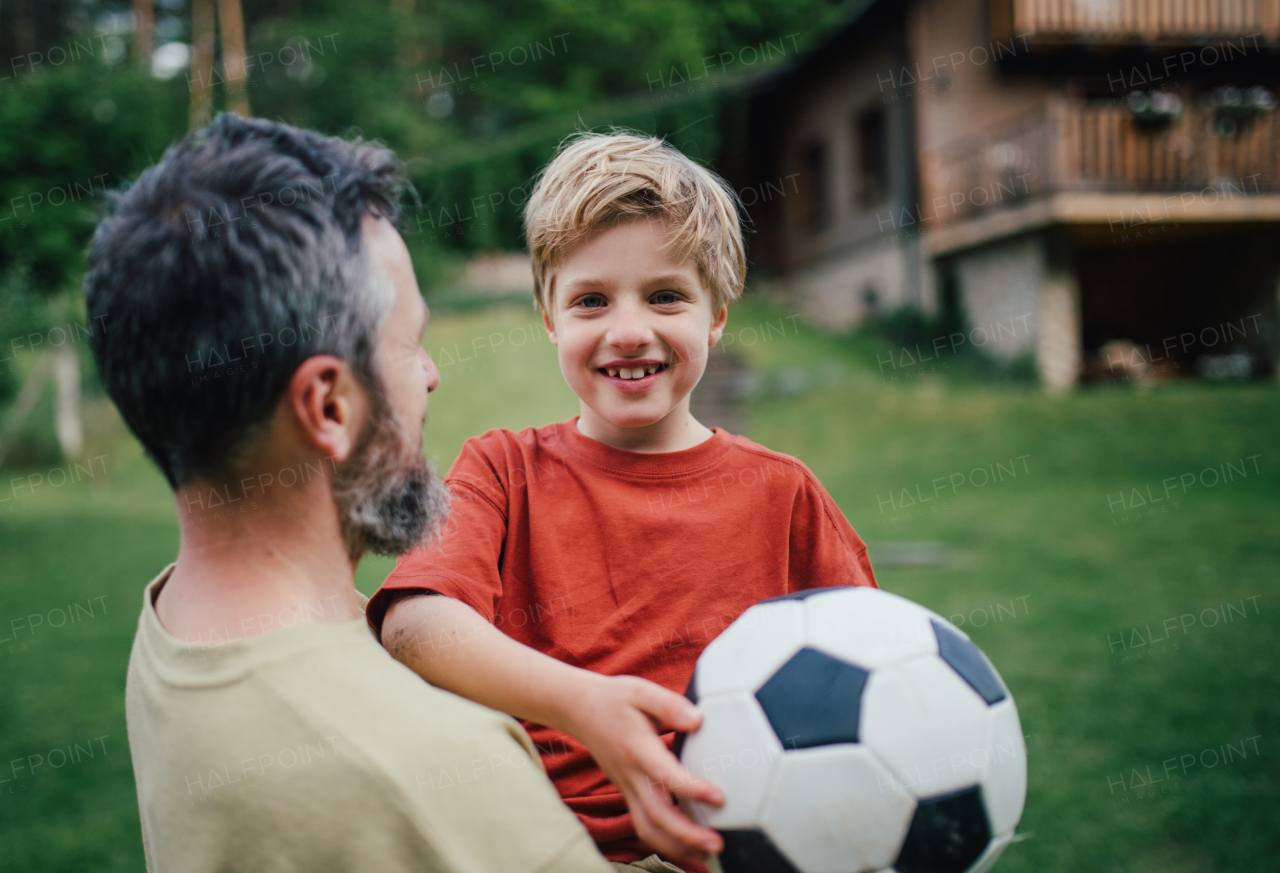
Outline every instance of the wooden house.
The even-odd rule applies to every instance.
[[[964,329],[933,340],[933,357],[943,357],[967,342],[1004,361],[1030,358],[1047,387],[1061,390],[1085,377],[1133,371],[1153,376],[1274,369],[1280,265],[1280,114],[1275,110],[1280,74],[1280,0],[870,0],[830,39],[752,85],[744,201],[756,227],[751,251],[757,274],[782,286],[809,320],[842,330],[900,306],[953,317]],[[884,370],[902,374],[924,365],[915,352]]]

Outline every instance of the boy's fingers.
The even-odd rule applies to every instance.
[[[682,769],[680,780],[671,785],[670,791],[680,797],[709,804],[718,807],[724,804],[724,795],[722,790],[717,786],[704,780],[698,779]]]
[[[655,774],[657,778],[650,778],[650,785],[659,786],[669,792],[684,798],[704,802],[716,806],[722,805],[724,801],[723,791],[713,784],[695,776],[680,763],[681,762],[663,746],[649,763],[647,769],[650,774]]]
[[[677,807],[670,803],[665,791],[646,791],[640,801],[644,816],[652,827],[662,835],[658,839],[671,841],[672,845],[668,850],[676,853],[681,857],[687,857],[694,853],[717,854],[723,847],[723,840],[714,830],[698,825],[687,818]]]
[[[632,810],[632,820],[637,834],[642,841],[662,855],[678,859],[683,859],[699,856],[703,852],[696,844],[690,845],[670,834],[657,825],[642,811],[638,802]]]
[[[646,681],[639,688],[638,698],[635,705],[656,719],[663,726],[683,731],[689,732],[697,729],[703,717],[696,706],[683,696],[654,683]]]

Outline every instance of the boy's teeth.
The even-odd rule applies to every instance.
[[[662,367],[661,363],[633,368],[605,368],[605,372],[610,376],[630,380],[643,378],[659,371]]]

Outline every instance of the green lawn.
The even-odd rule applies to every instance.
[[[996,869],[1007,872],[1271,871],[1280,852],[1280,777],[1275,744],[1280,728],[1280,629],[1276,583],[1280,570],[1280,392],[1275,385],[1176,384],[1142,392],[1106,387],[1052,400],[1029,386],[976,384],[962,375],[912,377],[878,368],[876,343],[817,335],[755,302],[733,312],[734,348],[763,376],[746,412],[752,439],[805,460],[825,484],[876,556],[905,541],[936,541],[951,549],[944,566],[878,566],[880,585],[955,618],[997,664],[1017,698],[1029,747],[1030,788],[1021,834]],[[0,838],[0,871],[139,871],[143,863],[123,712],[123,680],[142,587],[175,553],[176,525],[166,488],[131,440],[111,444],[94,477],[56,487],[45,485],[0,505],[0,680]],[[492,427],[518,428],[566,418],[577,410],[532,309],[513,308],[434,316],[426,344],[445,377],[430,405],[427,452],[445,468],[468,436]],[[371,558],[360,567],[358,587],[371,592],[391,563]],[[0,499],[13,495],[13,478],[46,471],[4,471]]]

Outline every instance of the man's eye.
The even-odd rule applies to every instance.
[[[660,305],[667,305],[679,302],[680,298],[676,293],[668,291],[664,291],[656,294],[651,298],[651,302]]]

